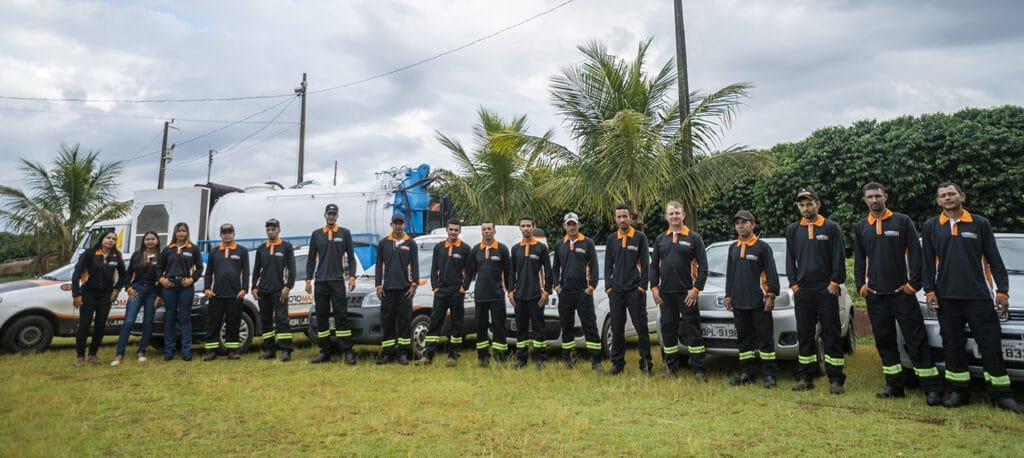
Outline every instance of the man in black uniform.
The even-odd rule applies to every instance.
[[[855,224],[854,267],[858,293],[865,298],[877,349],[882,360],[882,369],[887,385],[875,395],[880,398],[905,397],[903,372],[897,340],[897,322],[904,337],[906,350],[913,363],[928,405],[935,406],[942,404],[942,383],[937,369],[933,363],[922,315],[915,294],[921,286],[921,248],[915,225],[907,215],[893,212],[886,207],[887,195],[882,184],[871,182],[862,187],[863,199],[869,209],[869,215]]]
[[[980,354],[990,400],[998,407],[1022,415],[1024,409],[1014,400],[1001,349],[1001,330],[998,315],[1008,313],[1008,275],[998,249],[990,222],[984,217],[967,212],[964,208],[965,195],[956,183],[946,182],[939,185],[937,192],[937,202],[943,212],[937,217],[928,218],[922,229],[924,277],[923,282],[928,308],[937,311],[943,344],[947,390],[944,406],[957,407],[969,404],[969,386],[970,376],[965,348],[967,339],[964,326],[968,324]],[[995,292],[991,290],[994,279]]]
[[[660,321],[663,340],[662,345],[666,358],[666,376],[674,376],[679,369],[679,342],[685,339],[690,365],[696,379],[702,382],[707,382],[705,366],[705,347],[703,343],[698,302],[699,293],[703,288],[707,278],[707,260],[703,238],[684,224],[685,212],[678,201],[669,201],[665,208],[665,216],[670,228],[665,233],[659,234],[651,251],[650,278],[651,290],[654,300],[660,307]],[[678,335],[680,328],[680,315],[685,333],[682,339]]]
[[[606,250],[604,274],[606,292],[609,296],[612,340],[611,356],[612,366],[609,375],[619,375],[625,368],[625,323],[627,311],[637,332],[640,356],[640,371],[649,376],[653,368],[646,308],[646,289],[648,285],[649,253],[648,241],[644,233],[632,227],[632,208],[627,204],[621,204],[616,209],[614,215],[618,230],[609,236],[606,242]]]
[[[753,233],[756,223],[752,212],[740,210],[733,219],[738,238],[737,242],[729,246],[726,271],[725,308],[733,312],[735,321],[741,370],[729,383],[735,386],[754,382],[757,370],[757,359],[760,359],[764,378],[763,387],[770,389],[777,385],[778,368],[774,347],[774,326],[772,312],[780,287],[772,247],[767,243],[760,240]]]
[[[280,349],[282,353],[281,361],[290,361],[293,348],[288,313],[288,296],[296,281],[296,269],[293,246],[288,242],[280,239],[280,222],[273,218],[264,223],[268,240],[257,247],[252,277],[253,281],[252,295],[258,300],[261,318],[263,352],[258,359],[262,360],[275,358],[275,350]]]
[[[249,260],[247,248],[234,243],[235,230],[231,224],[225,224],[220,227],[222,242],[212,251],[208,253],[208,266],[204,275],[204,295],[208,298],[207,323],[204,344],[205,353],[203,361],[216,359],[220,343],[222,325],[225,329],[225,347],[228,351],[228,359],[239,359],[240,342],[239,337],[239,328],[242,311],[242,300],[248,292],[249,284]]]
[[[567,368],[574,367],[573,350],[575,346],[575,314],[579,315],[591,361],[592,369],[596,371],[603,371],[600,339],[597,328],[593,293],[598,283],[598,261],[595,244],[592,239],[579,232],[580,224],[578,214],[570,212],[563,217],[563,225],[567,234],[556,244],[553,262],[554,280],[554,288],[558,294],[558,307],[561,326],[563,365]]]
[[[411,301],[419,284],[418,250],[416,244],[404,231],[405,217],[397,213],[392,216],[392,232],[378,244],[375,271],[376,293],[381,300],[381,307],[384,328],[381,353],[377,359],[375,364],[385,364],[395,361],[397,348],[397,361],[402,365],[407,365],[409,361],[411,342]]]
[[[511,267],[507,284],[509,288],[508,296],[515,309],[516,324],[518,330],[517,337],[516,368],[524,367],[527,363],[532,334],[533,358],[538,369],[543,368],[546,357],[546,341],[543,333],[544,321],[543,311],[552,288],[551,266],[547,246],[537,240],[534,236],[535,227],[533,217],[523,215],[518,223],[523,239],[511,248]]]
[[[477,322],[476,345],[480,367],[488,367],[490,357],[489,352],[492,347],[499,363],[504,363],[508,352],[505,323],[506,319],[505,298],[505,281],[511,270],[510,254],[508,248],[494,239],[495,231],[494,222],[484,220],[481,224],[482,243],[472,248],[468,278],[475,279],[474,294],[475,311]],[[488,328],[493,340],[488,340]]]
[[[356,262],[352,237],[349,229],[337,225],[338,215],[338,207],[334,204],[328,204],[325,209],[325,227],[312,231],[306,268],[305,290],[307,294],[314,293],[312,282],[315,274],[316,286],[314,298],[317,317],[319,354],[309,361],[315,364],[330,361],[332,352],[335,348],[344,356],[346,363],[352,365],[356,364],[356,357],[352,344],[352,332],[348,325],[345,277],[348,281],[347,290],[352,291],[355,287]],[[330,317],[334,318],[334,336],[330,328]]]
[[[462,344],[465,294],[471,280],[468,274],[468,266],[472,249],[460,239],[462,223],[457,219],[452,219],[447,222],[447,239],[433,248],[430,281],[434,296],[429,330],[426,339],[426,354],[416,363],[422,365],[430,364],[435,354],[446,317],[450,314],[450,332],[448,342],[446,367],[454,367],[459,357],[459,350]]]
[[[792,223],[786,229],[787,249],[787,275],[794,298],[799,347],[799,365],[796,372],[797,382],[793,388],[796,392],[814,388],[813,379],[817,372],[816,326],[820,323],[825,356],[825,364],[832,394],[843,394],[845,379],[838,297],[841,293],[840,286],[846,279],[844,245],[839,225],[819,214],[820,200],[812,188],[804,188],[799,191],[796,204],[802,217],[800,221]]]

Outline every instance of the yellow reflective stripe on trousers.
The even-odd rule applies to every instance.
[[[388,339],[390,340],[386,340],[382,341],[381,346],[384,347],[396,346],[396,341],[393,339]]]
[[[330,336],[331,332],[332,331],[328,330],[326,331],[321,331],[317,333],[317,336],[320,338],[326,338]]]
[[[489,341],[481,341],[476,343],[476,347],[478,350],[481,349],[485,349],[489,347],[490,343]]]
[[[536,348],[542,348],[546,347],[546,342],[541,340],[533,340],[533,347]]]
[[[687,349],[689,353],[694,354],[704,353],[706,349],[705,350],[705,346],[688,346]]]
[[[571,342],[562,342],[562,349],[573,349],[575,346],[575,342],[573,341],[569,341]]]
[[[425,341],[428,343],[436,343],[440,341],[440,337],[438,336],[426,336]]]
[[[744,352],[740,352],[739,355],[739,360],[742,361],[750,359],[752,359],[756,356],[754,351],[746,351]]]
[[[397,341],[398,341],[398,345],[402,346],[406,346],[411,345],[411,339],[407,338],[398,338]]]
[[[677,346],[670,346],[666,347],[662,347],[665,354],[675,354],[679,352],[679,347]]]
[[[276,339],[279,340],[291,340],[293,337],[292,333],[280,333],[276,335]]]
[[[933,377],[939,375],[938,369],[934,366],[929,368],[914,368],[915,374],[919,377]]]
[[[463,342],[463,338],[461,337],[451,337],[450,340],[451,343],[456,344],[460,344]]]
[[[882,367],[883,374],[888,375],[896,375],[902,373],[902,367],[899,363],[895,365],[886,366],[884,364]]]
[[[504,343],[494,342],[492,342],[491,345],[495,350],[504,351],[508,350],[508,345]]]
[[[945,373],[945,378],[948,380],[958,382],[968,382],[970,379],[970,375],[968,371],[960,372],[955,372],[947,370]]]
[[[215,349],[219,347],[219,342],[208,342],[204,343],[204,349]]]
[[[758,354],[760,358],[764,361],[774,361],[776,358],[776,353],[774,352],[765,352],[757,351]]]
[[[240,348],[240,343],[238,342],[225,342],[225,347],[229,349],[236,349]]]
[[[338,337],[351,337],[352,335],[352,331],[350,330],[335,330],[335,335]]]
[[[834,366],[844,366],[845,363],[844,358],[835,358],[828,355],[825,355],[825,360],[826,364]]]
[[[262,338],[264,339],[268,339],[273,338],[276,334],[276,332],[274,331],[268,331],[270,332],[265,332],[262,334]]]
[[[524,348],[528,347],[529,343],[530,342],[523,340],[525,341],[517,341],[516,344],[516,348]]]
[[[595,342],[587,341],[586,344],[587,349],[594,350],[600,350],[601,348],[601,343],[599,342]]]
[[[817,363],[817,356],[813,355],[808,356],[800,355],[798,359],[800,364],[813,364]]]
[[[986,371],[984,374],[985,380],[992,384],[994,386],[1010,386],[1010,381],[1008,375],[998,376],[993,376]]]

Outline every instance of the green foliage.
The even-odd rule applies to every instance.
[[[77,144],[71,147],[61,145],[53,162],[52,168],[47,168],[41,163],[22,158],[20,169],[24,172],[29,188],[25,191],[8,186],[0,185],[0,198],[5,200],[0,216],[13,231],[32,235],[32,248],[37,252],[37,264],[41,265],[48,261],[62,263],[70,259],[75,243],[83,236],[88,225],[96,221],[122,217],[130,208],[130,202],[115,200],[119,174],[124,166],[119,162],[99,162],[99,151],[80,152]]]
[[[0,263],[10,260],[22,258],[32,257],[37,254],[31,245],[31,236],[15,234],[10,232],[0,232]]]
[[[766,236],[783,234],[787,225],[799,217],[794,204],[796,191],[805,186],[814,187],[822,199],[822,213],[842,225],[849,246],[852,226],[868,212],[861,199],[861,186],[874,180],[887,186],[889,208],[910,215],[919,226],[929,217],[939,214],[934,195],[938,184],[949,179],[961,185],[967,196],[968,211],[986,216],[998,232],[1024,232],[1024,162],[1024,108],[1015,105],[990,109],[966,109],[954,114],[932,114],[915,117],[908,116],[881,122],[870,120],[857,122],[850,126],[821,128],[802,141],[776,145],[764,153],[775,160],[776,167],[761,177],[738,180],[732,188],[718,196],[701,214],[700,230],[709,242],[735,237],[730,218],[738,209],[745,208],[754,212],[759,221],[759,233]]]

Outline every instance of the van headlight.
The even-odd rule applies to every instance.
[[[364,296],[363,301],[362,299],[361,307],[381,307],[381,302],[378,296],[374,292],[370,292]]]

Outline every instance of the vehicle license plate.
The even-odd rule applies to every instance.
[[[736,339],[736,329],[733,324],[723,323],[701,323],[702,336],[705,338],[720,339]]]

